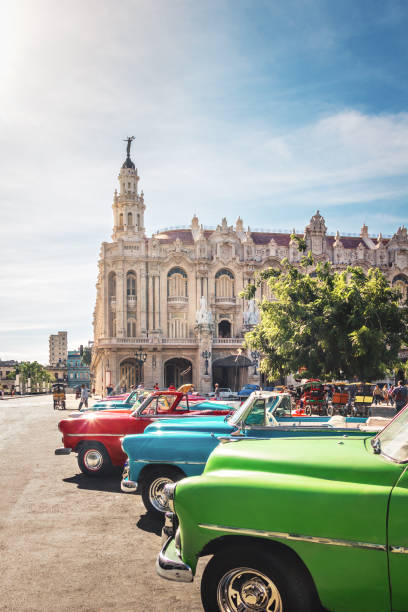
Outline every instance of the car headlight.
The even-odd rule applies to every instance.
[[[164,495],[167,501],[168,506],[171,512],[174,512],[174,501],[175,491],[177,484],[178,483],[170,483],[166,485],[165,486],[163,490]]]

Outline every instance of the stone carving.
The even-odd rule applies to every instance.
[[[257,325],[259,322],[259,311],[256,306],[255,299],[250,299],[252,300],[249,300],[247,309],[244,311],[243,316],[243,321],[245,325]]]
[[[212,324],[213,319],[211,311],[207,308],[207,304],[205,296],[200,297],[200,309],[196,313],[196,324],[203,324],[208,325]]]
[[[130,158],[130,150],[132,141],[136,138],[133,136],[131,137],[129,137],[123,140],[126,142],[127,142],[127,158]]]

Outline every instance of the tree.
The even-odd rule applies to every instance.
[[[89,366],[91,363],[92,355],[92,351],[90,347],[85,347],[84,346],[83,351],[81,358],[82,364],[85,365]]]
[[[51,382],[52,378],[42,365],[36,361],[32,362],[27,361],[25,362],[20,362],[16,368],[7,376],[11,379],[15,379],[17,374],[19,374],[21,379],[24,383],[30,378],[31,380],[31,384],[35,384],[41,382]]]
[[[254,283],[246,288],[240,296],[250,299],[254,297],[257,287],[266,282],[269,286],[274,299],[269,301],[265,299],[259,303],[261,319],[255,329],[246,335],[246,346],[262,351],[261,369],[270,379],[304,370],[304,375],[326,379],[352,379],[356,377],[365,382],[380,378],[399,362],[398,353],[402,345],[408,341],[408,305],[400,303],[401,294],[390,287],[386,278],[378,268],[372,268],[366,273],[359,267],[349,267],[343,272],[334,272],[330,263],[318,264],[314,269],[314,262],[310,253],[302,258],[300,270],[286,260],[282,260],[282,270],[268,269],[261,272]],[[304,245],[299,243],[299,250],[304,250]]]

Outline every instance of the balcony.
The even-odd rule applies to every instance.
[[[127,337],[122,338],[110,337],[100,338],[97,342],[98,347],[110,346],[131,345],[137,346],[144,345],[156,346],[159,345],[171,345],[196,346],[198,341],[194,338],[162,338],[155,336],[146,338],[146,337],[139,338]]]
[[[223,297],[215,297],[215,303],[218,305],[223,305],[232,306],[236,304],[236,297],[234,296],[225,296]]]
[[[244,340],[244,338],[214,338],[213,341],[213,345],[228,345],[241,346]]]
[[[184,305],[188,303],[188,297],[182,296],[173,296],[167,298],[168,304],[175,304],[180,305],[180,304]]]
[[[133,309],[137,308],[136,307],[137,301],[137,297],[134,295],[128,295],[127,298],[127,302],[128,308]]]

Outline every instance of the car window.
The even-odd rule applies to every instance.
[[[266,400],[266,419],[268,423],[272,420],[273,420],[273,415],[275,416],[279,416],[281,415],[275,413],[276,406],[278,406],[280,399],[281,398],[277,395],[270,397]]]
[[[279,404],[276,409],[275,414],[275,416],[282,417],[291,417],[291,402],[290,397],[286,396],[281,396]]]
[[[265,425],[265,402],[263,399],[259,399],[254,402],[252,409],[248,415],[245,420],[246,425]]]
[[[408,409],[400,412],[396,418],[381,432],[373,439],[371,443],[375,447],[376,440],[378,440],[380,444],[380,452],[391,459],[398,462],[408,462]]]

